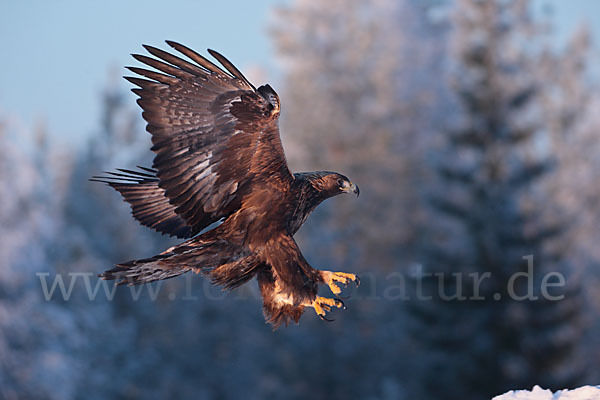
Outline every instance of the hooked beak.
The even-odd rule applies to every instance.
[[[354,193],[358,197],[360,193],[360,190],[358,186],[353,183],[349,183],[351,184],[344,190],[348,193]]]

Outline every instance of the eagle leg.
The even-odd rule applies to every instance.
[[[341,293],[341,289],[336,282],[346,285],[350,282],[355,282],[358,288],[360,283],[360,279],[354,274],[342,272],[320,271],[321,277],[324,283],[328,285],[333,294],[337,295]]]
[[[340,299],[336,298],[328,298],[317,296],[313,302],[306,305],[313,307],[316,313],[320,318],[329,322],[334,321],[326,318],[326,313],[330,311],[332,307],[343,308],[341,309],[346,309],[345,304]]]

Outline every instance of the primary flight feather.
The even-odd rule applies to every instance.
[[[266,320],[276,327],[299,319],[306,307],[311,307],[323,320],[332,307],[343,307],[343,302],[336,297],[330,298],[317,296],[318,284],[327,284],[335,296],[341,292],[339,285],[359,281],[355,274],[317,270],[307,263],[293,237],[309,215],[323,200],[342,193],[359,194],[359,188],[343,175],[331,172],[290,173],[280,139],[278,124],[280,105],[278,96],[269,85],[254,87],[230,61],[212,49],[208,51],[225,69],[219,67],[198,53],[178,43],[166,42],[188,60],[151,46],[143,46],[152,57],[135,54],[134,58],[152,69],[128,67],[137,76],[124,78],[138,87],[131,90],[139,96],[138,102],[152,138],[152,150],[155,154],[152,168],[141,167],[137,170],[120,169],[105,176],[91,179],[106,183],[118,191],[131,206],[133,216],[141,223],[159,232],[188,240],[153,257],[122,263],[100,275],[104,279],[116,279],[118,284],[136,285],[177,276],[189,271],[201,272],[225,288],[234,288],[256,277],[258,281]],[[202,230],[220,219],[222,224],[201,234]]]

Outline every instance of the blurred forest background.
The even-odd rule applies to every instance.
[[[330,325],[307,312],[300,324],[272,332],[263,319],[256,283],[226,294],[195,275],[163,282],[155,300],[146,286],[139,292],[120,287],[109,302],[111,286],[97,286],[97,274],[119,261],[154,255],[175,242],[137,225],[116,192],[86,179],[104,170],[151,164],[150,141],[138,109],[110,84],[104,92],[97,130],[82,151],[56,146],[42,123],[32,132],[25,132],[0,117],[0,398],[72,399],[143,398],[260,399],[264,398],[485,399],[506,391],[538,385],[555,390],[600,382],[600,184],[600,103],[598,53],[585,26],[578,27],[564,46],[553,43],[550,19],[532,13],[528,0],[469,0],[416,2],[407,0],[298,0],[274,11],[269,30],[281,64],[283,86],[275,88],[282,99],[282,135],[292,170],[338,170],[362,187],[359,201],[343,196],[322,204],[296,237],[313,267],[358,272],[363,283]],[[429,301],[414,300],[415,280],[409,278],[419,265],[426,273],[442,272],[447,295],[459,289],[452,273],[492,272],[480,290],[482,301],[457,301],[435,296]],[[494,292],[504,293],[511,275],[527,269],[525,256],[533,255],[536,294],[545,273],[560,272],[565,278],[561,301],[493,300]],[[58,286],[48,302],[41,281],[51,285],[58,273],[63,277],[66,291],[74,281],[69,301],[64,301]],[[422,281],[436,295],[439,281],[437,275]],[[471,280],[459,284],[464,295],[474,294]],[[95,300],[89,300],[85,286],[98,289]]]

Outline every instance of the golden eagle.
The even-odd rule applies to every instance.
[[[109,185],[118,191],[131,206],[133,216],[141,223],[159,232],[188,240],[153,257],[117,264],[115,268],[100,274],[102,279],[117,280],[117,284],[135,285],[174,277],[189,271],[206,274],[215,283],[229,289],[238,287],[256,276],[262,297],[265,317],[275,328],[292,320],[297,322],[306,307],[312,307],[323,320],[332,307],[345,307],[340,299],[317,296],[319,282],[327,284],[335,296],[342,292],[338,285],[359,282],[355,274],[316,270],[306,261],[293,237],[309,215],[323,200],[342,193],[359,194],[359,188],[343,175],[332,172],[291,173],[287,166],[278,128],[280,105],[278,96],[269,85],[254,87],[231,62],[214,50],[207,50],[223,66],[224,70],[191,49],[175,42],[166,42],[188,60],[151,46],[143,46],[153,57],[134,54],[133,58],[155,70],[133,67],[127,69],[142,77],[124,77],[138,87],[133,89],[152,138],[153,168],[123,169],[92,179]],[[218,221],[223,223],[203,233],[203,229]]]

